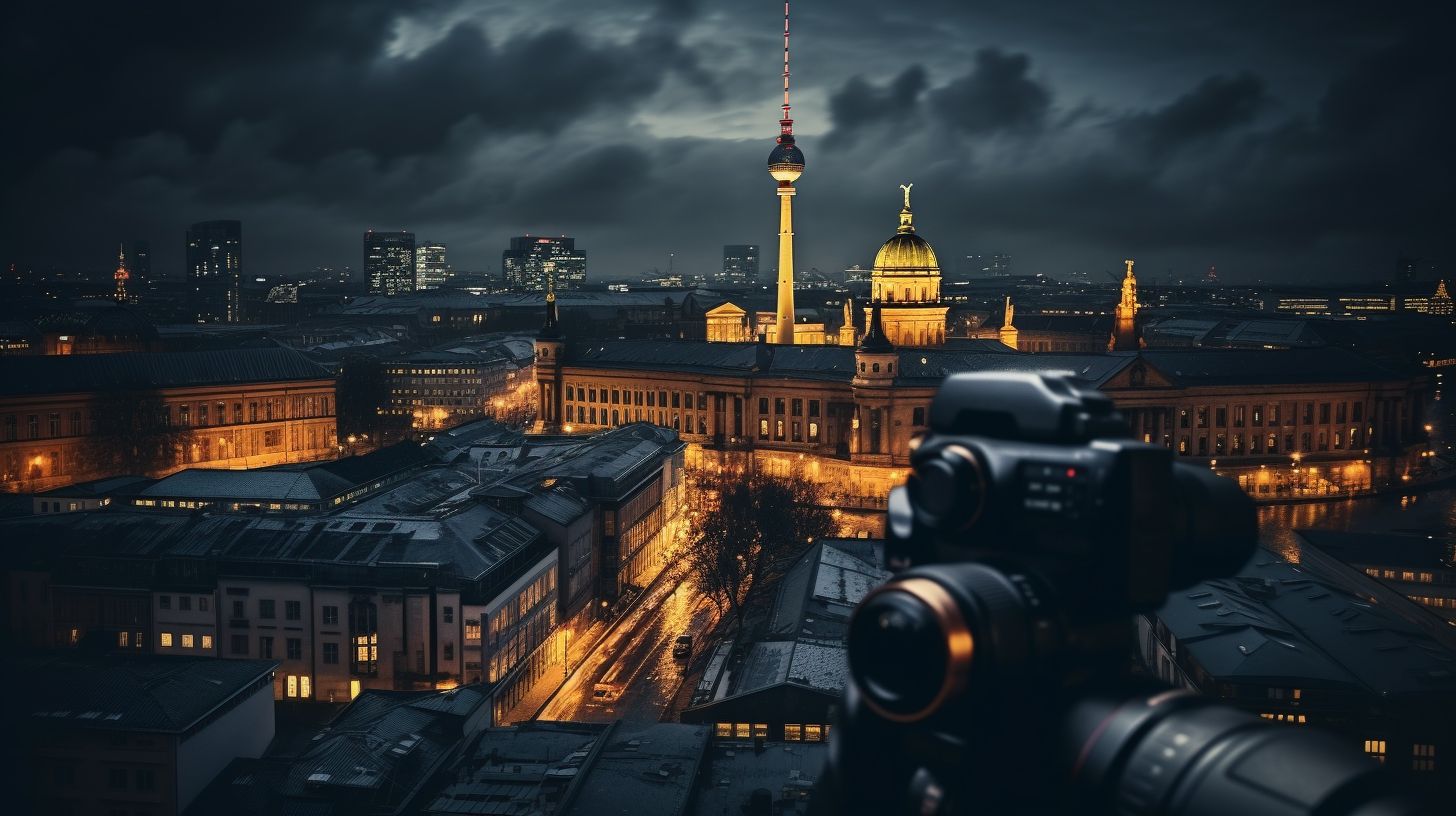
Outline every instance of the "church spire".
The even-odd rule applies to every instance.
[[[870,322],[866,333],[859,343],[858,350],[862,352],[877,353],[885,353],[893,351],[894,347],[883,330],[880,303],[877,301],[872,304]]]
[[[1138,310],[1137,289],[1137,282],[1133,271],[1134,261],[1127,258],[1125,275],[1122,281],[1120,300],[1115,309],[1115,324],[1112,336],[1109,341],[1109,351],[1130,351],[1137,350],[1138,344],[1136,329],[1136,314]]]

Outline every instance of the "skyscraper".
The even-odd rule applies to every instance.
[[[446,260],[446,245],[438,242],[426,242],[417,246],[415,252],[415,285],[417,289],[434,289],[445,285],[455,273]]]
[[[790,113],[789,80],[789,4],[785,2],[783,72],[783,94],[781,132],[767,162],[769,172],[777,183],[777,192],[780,202],[779,254],[775,335],[774,342],[781,344],[793,344],[795,315],[793,284],[793,254],[792,199],[796,192],[793,184],[801,175],[805,166],[804,155],[795,144]]]
[[[405,231],[385,232],[370,230],[365,233],[363,243],[363,268],[373,294],[393,295],[413,292],[416,287],[416,254],[414,233]]]
[[[760,249],[759,245],[724,245],[723,250],[723,261],[722,270],[718,278],[719,282],[736,285],[756,283],[758,279]]]
[[[574,288],[586,282],[586,257],[584,251],[575,249],[574,238],[563,236],[556,238],[528,236],[510,238],[510,248],[502,253],[502,272],[505,285],[513,289],[524,291],[544,291],[548,272],[558,290]]]
[[[240,286],[242,271],[242,245],[241,222],[237,220],[219,220],[195,223],[186,232],[186,274],[189,287],[189,309],[196,321],[203,323],[237,323],[242,321]]]

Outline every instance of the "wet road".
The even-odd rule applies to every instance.
[[[694,656],[705,646],[705,635],[716,624],[717,612],[707,599],[696,592],[689,583],[666,576],[651,589],[648,597],[593,651],[542,709],[539,720],[606,722],[617,720],[657,722],[673,699],[689,661],[672,657],[672,645],[680,634],[694,635]],[[608,704],[594,700],[594,685],[604,681],[618,683],[624,691],[619,699]]]

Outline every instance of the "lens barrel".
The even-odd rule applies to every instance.
[[[1380,766],[1323,732],[1270,724],[1245,713],[1184,692],[1166,691],[1132,698],[1088,697],[1078,702],[1066,718],[1064,740],[1075,786],[1092,794],[1103,810],[1134,816],[1217,816],[1223,814],[1266,814],[1270,816],[1306,816],[1310,814],[1413,814],[1421,811],[1396,797]]]

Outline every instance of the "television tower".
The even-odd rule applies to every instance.
[[[782,116],[780,120],[781,132],[767,161],[769,173],[777,182],[777,192],[780,202],[779,258],[778,267],[775,342],[779,344],[793,344],[795,315],[794,298],[792,206],[792,198],[796,192],[793,184],[804,171],[804,154],[795,144],[792,128],[793,122],[790,112],[789,27],[789,3],[785,1],[784,18],[783,90]]]
[[[129,300],[126,288],[126,282],[130,276],[126,265],[125,252],[125,247],[123,243],[119,249],[119,260],[118,267],[113,276],[115,283],[115,288],[113,296],[114,300],[119,303],[125,303]]]

